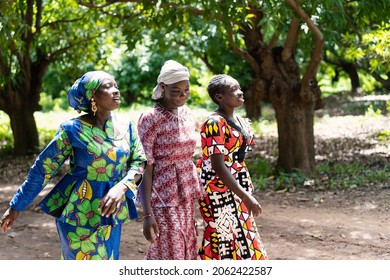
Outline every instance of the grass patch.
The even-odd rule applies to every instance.
[[[247,161],[247,165],[251,174],[255,189],[267,189],[280,192],[295,191],[301,188],[311,188],[317,190],[339,190],[352,189],[366,187],[373,185],[381,185],[386,183],[390,177],[390,166],[384,164],[374,165],[366,164],[359,162],[348,162],[340,163],[326,162],[318,164],[312,177],[306,177],[298,172],[287,173],[279,171],[278,176],[274,175],[273,167],[270,163],[263,159],[252,159]]]

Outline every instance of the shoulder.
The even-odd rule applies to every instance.
[[[74,130],[76,128],[80,127],[80,126],[82,123],[79,118],[74,118],[67,120],[60,124],[60,128],[64,130]]]
[[[110,121],[111,122],[114,129],[118,129],[122,131],[130,128],[133,127],[133,122],[131,119],[130,115],[120,115],[112,114]]]
[[[141,114],[139,118],[141,120],[145,120],[145,119],[147,120],[153,118],[158,115],[160,114],[156,107],[157,106],[152,106],[154,107],[149,108],[143,112]]]
[[[162,114],[155,105],[154,107],[148,109],[141,114],[138,121],[138,126],[140,126],[148,124],[152,124],[156,123],[161,119],[162,115]]]
[[[214,114],[209,115],[204,122],[204,125],[217,124],[227,123],[226,122],[226,121],[223,117],[216,113],[212,113]]]

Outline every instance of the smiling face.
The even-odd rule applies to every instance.
[[[244,102],[244,95],[237,80],[229,76],[225,78],[224,85],[222,92],[216,93],[215,97],[219,105],[221,106],[233,108],[239,108],[243,106]]]
[[[189,81],[185,80],[186,81],[182,81],[172,84],[161,84],[162,88],[163,88],[164,94],[160,102],[163,106],[169,109],[176,109],[184,105],[190,95],[190,86]]]
[[[120,99],[120,93],[119,89],[115,80],[112,76],[106,76],[108,77],[104,78],[101,84],[98,89],[93,95],[99,112],[110,111],[112,111],[118,108],[121,102]]]

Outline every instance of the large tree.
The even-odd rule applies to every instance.
[[[315,164],[314,137],[313,129],[314,109],[321,107],[320,90],[316,81],[316,76],[322,57],[324,39],[313,18],[313,14],[318,14],[325,10],[331,10],[338,1],[309,1],[286,0],[284,4],[279,1],[247,1],[243,0],[221,1],[190,1],[183,0],[179,1],[149,1],[144,10],[146,15],[145,26],[162,30],[166,33],[160,37],[162,41],[169,39],[169,35],[186,46],[197,44],[204,45],[204,51],[193,52],[201,57],[213,72],[227,72],[236,63],[245,63],[250,79],[245,93],[247,116],[253,119],[260,117],[261,100],[265,98],[270,100],[275,110],[278,125],[279,145],[278,167],[288,172],[295,170],[308,174],[313,171]],[[236,62],[228,61],[233,65],[226,65],[226,60],[214,58],[223,54],[226,48],[216,49],[226,43],[230,49],[225,51],[236,54]],[[310,44],[309,58],[303,56],[303,61],[297,61],[297,53],[309,46],[300,46],[300,37]],[[134,1],[129,2],[145,3],[146,1]],[[222,43],[214,38],[218,38],[225,43]],[[192,28],[192,33],[186,30]],[[184,40],[186,33],[188,40]]]
[[[86,69],[86,61],[96,62],[100,54],[99,45],[103,34],[112,27],[105,17],[93,10],[78,5],[77,1],[71,0],[2,0],[0,4],[0,49],[0,109],[9,115],[14,141],[14,154],[21,155],[36,152],[39,147],[39,141],[36,123],[33,114],[40,109],[39,102],[43,79],[50,65],[57,61],[67,65],[71,65],[74,77]],[[112,20],[113,24],[117,22],[113,16]]]

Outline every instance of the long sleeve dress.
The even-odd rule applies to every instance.
[[[187,106],[180,107],[178,115],[173,114],[158,104],[141,116],[138,125],[139,134],[146,154],[148,164],[154,164],[151,199],[151,205],[159,230],[157,241],[150,246],[144,259],[197,259],[197,239],[194,218],[195,200],[201,196],[202,190],[196,168],[192,160],[196,144],[194,137],[195,123],[190,110]]]
[[[199,200],[200,211],[205,224],[205,228],[201,245],[199,251],[199,258],[204,260],[217,259],[266,259],[267,255],[260,238],[256,224],[254,219],[241,199],[228,188],[219,178],[212,168],[210,156],[214,154],[223,154],[226,167],[238,182],[247,192],[252,193],[253,189],[252,181],[247,167],[243,158],[242,152],[245,153],[254,145],[253,137],[250,132],[249,123],[240,118],[241,128],[230,126],[225,118],[215,113],[208,118],[203,124],[201,128],[201,133],[202,157],[197,164],[200,174],[201,179],[207,194]],[[240,149],[245,143],[244,152]]]
[[[136,174],[143,174],[139,167],[146,159],[135,127],[131,121],[122,121],[112,115],[102,130],[77,118],[69,120],[61,124],[54,137],[48,145],[40,154],[31,168],[25,181],[10,202],[10,207],[19,211],[24,210],[50,181],[64,162],[69,159],[70,169],[44,198],[39,204],[44,212],[56,217],[57,228],[61,242],[62,254],[63,259],[119,259],[119,245],[121,230],[121,225],[137,217],[137,213],[134,200],[136,191],[134,180]],[[98,209],[99,203],[109,190],[119,182],[126,184],[129,188],[118,211],[108,217],[101,216],[101,210]]]

